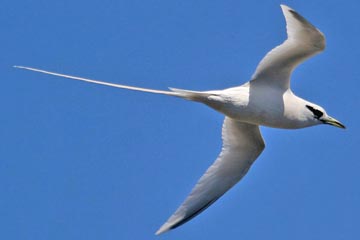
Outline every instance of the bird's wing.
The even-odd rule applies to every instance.
[[[155,234],[160,234],[183,224],[199,214],[213,203],[235,184],[246,174],[251,165],[261,153],[265,145],[258,126],[240,122],[225,117],[222,132],[223,145],[222,150],[216,161],[211,165],[192,190],[190,194],[172,216],[165,222]]]
[[[261,61],[252,77],[252,81],[261,82],[282,88],[287,90],[290,86],[290,76],[295,67],[310,57],[324,50],[325,46],[325,38],[323,34],[303,17],[292,9],[284,5],[281,5],[282,10],[286,20],[287,40],[269,52]]]

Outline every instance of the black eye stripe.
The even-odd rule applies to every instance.
[[[323,112],[312,107],[313,106],[306,105],[307,108],[313,113],[315,118],[319,119],[323,116]]]

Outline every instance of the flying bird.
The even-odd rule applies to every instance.
[[[222,130],[222,138],[223,142],[222,149],[217,159],[206,171],[196,184],[189,195],[179,207],[159,229],[155,234],[160,234],[175,228],[185,223],[203,211],[218,199],[244,176],[263,150],[265,145],[258,125],[276,128],[287,129],[298,129],[323,124],[327,124],[341,128],[346,128],[341,122],[329,116],[322,107],[297,96],[290,90],[290,78],[293,71],[299,64],[316,54],[322,52],[325,47],[325,37],[320,31],[297,12],[285,5],[281,5],[286,22],[287,38],[283,43],[272,50],[262,59],[251,79],[243,85],[222,90],[202,91],[194,91],[172,88],[168,91],[151,89],[122,85],[57,73],[29,67],[19,66],[15,67],[57,76],[119,88],[173,96],[196,102],[202,103],[225,115]]]

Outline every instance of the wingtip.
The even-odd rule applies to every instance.
[[[160,227],[156,232],[155,235],[160,235],[170,230],[170,226],[169,228],[168,224],[165,223],[165,224]]]
[[[280,4],[280,8],[281,7],[283,11],[295,11],[293,9],[288,6],[284,4]]]

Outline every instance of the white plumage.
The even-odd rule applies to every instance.
[[[225,115],[222,132],[223,145],[221,153],[216,160],[199,180],[189,195],[175,212],[159,229],[155,234],[160,234],[177,227],[190,220],[212,204],[244,176],[265,147],[258,125],[261,125],[278,128],[293,129],[307,127],[322,124],[328,124],[342,128],[346,128],[340,122],[328,116],[322,107],[296,96],[290,89],[290,80],[291,74],[295,67],[310,57],[325,49],[325,40],[324,35],[304,18],[292,9],[284,5],[280,5],[285,17],[288,37],[286,41],[272,50],[262,59],[250,81],[240,86],[223,90],[205,91],[193,91],[170,88],[171,91],[155,90],[110,83],[62,74],[29,67],[17,66],[15,67],[52,75],[125,89],[168,95],[182,98],[192,101],[203,103]]]

